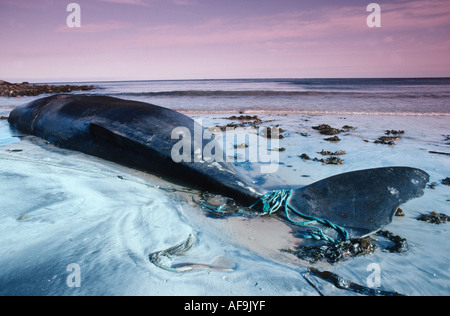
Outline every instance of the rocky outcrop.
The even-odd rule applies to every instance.
[[[83,85],[79,86],[71,85],[47,85],[49,84],[41,85],[29,84],[28,82],[18,83],[11,83],[4,81],[0,80],[0,96],[7,97],[33,96],[35,96],[46,93],[54,94],[59,93],[68,93],[74,91],[88,91],[96,88],[93,86]]]

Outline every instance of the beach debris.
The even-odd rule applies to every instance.
[[[353,238],[347,241],[338,243],[323,243],[311,246],[301,246],[296,249],[280,249],[280,251],[292,254],[303,260],[313,263],[325,261],[331,264],[333,264],[346,259],[373,254],[379,247],[383,251],[387,251],[391,253],[403,253],[409,250],[407,240],[388,231],[379,231],[376,234],[385,238],[392,242],[393,245],[382,246],[374,239],[370,236],[362,238]]]
[[[417,216],[417,220],[439,225],[447,222],[450,221],[450,217],[445,214],[441,213],[437,213],[436,211],[433,211],[428,214],[421,214],[418,218]]]
[[[379,144],[392,145],[390,146],[395,145],[395,141],[397,141],[401,139],[400,135],[402,135],[406,132],[402,130],[386,130],[384,134],[388,136],[382,136],[375,140],[374,143]]]
[[[311,158],[305,153],[304,153],[298,157],[302,158],[300,159],[306,160],[310,160]]]
[[[4,81],[0,80],[0,96],[5,97],[35,96],[46,93],[66,93],[76,91],[87,91],[95,89],[95,87],[91,85],[90,86],[86,85],[77,86],[75,85],[39,85],[31,84],[27,82],[17,83],[11,83]]]
[[[264,122],[256,115],[252,116],[246,115],[242,115],[238,116],[232,115],[234,116],[227,117],[226,119],[237,121],[240,123],[230,123],[221,126],[219,125],[209,128],[210,133],[224,132],[231,129],[242,128],[246,128],[250,127],[256,129]],[[259,129],[259,135],[268,139],[278,138],[279,139],[283,139],[286,137],[281,134],[286,131],[277,125],[273,127],[265,127]]]
[[[344,132],[344,130],[334,128],[326,124],[321,124],[323,125],[313,126],[312,129],[317,130],[323,135],[327,135],[329,136],[338,134],[342,132]]]
[[[381,136],[383,137],[379,137],[376,141],[375,139],[374,143],[378,144],[395,145],[395,141],[401,140],[400,139],[400,137],[394,136]]]
[[[172,264],[174,257],[179,256],[184,256],[192,247],[196,242],[195,236],[191,234],[186,240],[174,246],[164,250],[160,251],[154,253],[149,255],[149,259],[151,263],[160,268],[172,272],[185,272],[195,270],[205,270],[230,271],[234,271],[235,267],[234,263],[228,262],[221,257],[217,258],[210,264],[188,263]]]
[[[437,187],[436,186],[440,185],[436,182],[433,182],[429,184],[426,186],[430,189],[434,189],[433,190]]]
[[[12,153],[16,153],[23,152],[23,149],[9,149],[5,151],[8,151],[6,152]]]
[[[395,214],[395,216],[401,217],[405,216],[405,215],[404,211],[400,208],[398,208]]]
[[[311,285],[323,296],[323,294],[312,282],[307,276],[311,274],[316,276],[324,280],[333,284],[336,288],[341,289],[368,296],[405,296],[396,292],[382,290],[361,285],[353,282],[340,276],[339,275],[329,271],[321,271],[313,267],[308,267],[308,272],[303,276],[308,282]]]
[[[215,127],[209,128],[211,132],[215,131],[215,132],[219,131],[224,132],[228,129],[244,128],[249,127],[256,129],[258,128],[258,126],[262,124],[262,120],[256,115],[252,116],[247,115],[243,115],[237,116],[234,115],[232,116],[225,118],[231,120],[235,121],[239,121],[239,123],[230,123],[226,125],[221,126],[217,125]]]
[[[304,153],[298,157],[302,158],[300,159],[307,160],[311,160],[315,162],[320,162],[324,164],[338,165],[342,165],[344,164],[344,160],[339,158],[335,156],[328,157],[327,159],[314,157],[316,158],[311,159],[310,156],[305,153]],[[333,154],[335,153],[330,153]]]
[[[285,130],[284,130],[278,126],[271,128],[268,127],[261,129],[259,135],[266,138],[271,139],[276,138],[280,139],[284,139],[285,137],[281,133],[285,132]]]
[[[406,239],[385,230],[380,230],[377,234],[384,237],[388,239],[395,244],[391,246],[387,246],[385,249],[390,252],[393,253],[404,253],[408,251],[409,251],[409,246]]]
[[[9,117],[4,116],[0,116],[0,120],[8,120]]]
[[[332,137],[323,139],[326,141],[334,142],[338,142],[342,140],[338,137],[336,136]]]
[[[244,143],[239,145],[234,145],[234,148],[237,149],[244,149],[249,147],[249,145]]]
[[[445,185],[450,186],[450,178],[448,177],[442,180],[441,181],[442,184]]]
[[[450,156],[450,153],[442,152],[433,151],[429,151],[429,153],[434,154],[445,155]]]
[[[442,135],[445,137],[444,142],[446,142],[446,145],[450,145],[450,135]]]
[[[270,151],[285,152],[286,148],[282,147],[280,148],[276,148],[270,149]]]
[[[234,116],[228,117],[229,120],[233,120],[250,121],[261,121],[258,117],[257,115],[252,116],[248,115],[241,115],[239,116]]]
[[[342,165],[344,164],[344,160],[334,156],[330,156],[332,157],[328,157],[325,161],[326,164],[338,165]]]
[[[403,130],[388,130],[384,133],[389,136],[390,135],[401,135],[405,133],[405,131]]]
[[[343,259],[348,258],[372,254],[376,249],[377,247],[371,240],[369,236],[364,238],[350,239],[349,241],[333,244],[329,243],[315,246],[303,246],[295,250],[289,249],[281,249],[282,252],[290,253],[295,255],[300,259],[308,261],[312,263],[323,261],[333,264]]]
[[[347,152],[343,150],[339,150],[334,152],[322,150],[321,152],[317,152],[320,154],[324,156],[336,156],[345,155],[346,153]]]

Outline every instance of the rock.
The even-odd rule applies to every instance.
[[[93,86],[81,85],[83,86],[61,85],[62,86],[55,85],[51,85],[51,86],[47,84],[43,85],[31,85],[27,82],[13,84],[5,81],[0,80],[0,96],[7,97],[33,96],[35,96],[46,93],[65,93],[75,91],[88,91],[96,88]]]
[[[446,178],[442,180],[441,179],[441,183],[445,185],[450,186],[450,178],[448,177]]]
[[[401,130],[386,130],[384,134],[389,136],[382,136],[375,140],[374,143],[379,144],[391,145],[395,145],[395,141],[401,140],[399,135],[401,135],[405,133],[405,131]],[[390,135],[394,135],[395,136],[390,136]]]
[[[324,156],[336,156],[345,155],[346,153],[346,151],[339,151],[333,152],[322,150],[322,151],[318,153]]]
[[[395,145],[395,142],[393,141],[397,141],[400,140],[400,137],[392,136],[381,136],[383,137],[379,137],[376,141],[375,139],[374,143],[379,144]]]
[[[418,218],[417,216],[417,220],[439,225],[444,223],[450,221],[450,217],[445,214],[441,213],[437,213],[436,211],[433,211],[429,214],[421,214]]]
[[[311,158],[305,153],[304,153],[298,157],[302,158],[300,159],[306,160],[310,160]]]
[[[344,164],[344,160],[341,159],[337,157],[333,156],[330,157],[325,160],[326,165],[327,164],[339,165],[343,165]]]
[[[227,119],[232,120],[241,120],[245,121],[256,120],[260,120],[257,115],[253,116],[245,115],[240,115],[242,116],[237,117],[239,116],[232,116]]]
[[[402,130],[396,131],[398,130],[388,130],[384,133],[387,135],[400,135],[405,133],[406,132]]]
[[[323,139],[326,141],[334,142],[338,142],[342,140],[338,137],[336,136],[332,137]]]
[[[276,137],[279,139],[284,139],[285,137],[279,133],[285,131],[280,128],[276,126],[277,127],[269,128],[268,127],[261,130],[259,135],[266,138],[271,139]]]
[[[338,134],[342,132],[343,132],[343,130],[337,129],[330,126],[326,124],[322,124],[322,125],[311,127],[315,130],[319,130],[322,135],[329,135],[329,136]]]
[[[386,247],[386,250],[393,253],[403,253],[409,251],[409,246],[406,239],[403,238],[397,235],[395,235],[388,231],[379,231],[377,234],[387,238],[391,241],[394,242],[394,245]]]
[[[404,211],[400,208],[398,208],[395,214],[395,216],[397,216],[401,217],[405,216]]]

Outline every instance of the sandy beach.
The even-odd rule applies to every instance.
[[[233,216],[221,218],[212,217],[192,201],[192,194],[163,191],[156,186],[175,187],[162,179],[81,153],[60,149],[33,136],[18,139],[19,133],[10,130],[6,120],[0,120],[0,144],[2,209],[0,253],[1,263],[2,295],[277,295],[357,295],[337,288],[314,275],[308,278],[315,288],[303,277],[309,266],[334,272],[357,283],[365,285],[370,274],[366,267],[374,263],[381,267],[383,289],[407,295],[446,295],[450,288],[450,272],[448,268],[448,224],[436,225],[418,221],[419,214],[436,211],[448,214],[448,187],[440,182],[449,176],[449,156],[430,152],[449,152],[446,136],[448,117],[422,116],[271,114],[253,114],[267,127],[280,126],[283,137],[279,142],[280,165],[276,174],[260,175],[258,163],[236,162],[238,171],[267,190],[283,187],[300,187],[330,176],[352,170],[388,166],[409,166],[427,170],[435,186],[427,188],[425,195],[402,206],[405,216],[396,218],[386,229],[407,240],[409,251],[399,254],[383,250],[390,242],[378,236],[372,237],[380,247],[373,254],[346,259],[334,264],[324,261],[314,262],[298,258],[294,253],[282,250],[296,249],[307,244],[292,227],[274,217],[252,217]],[[196,270],[180,274],[162,270],[149,262],[149,255],[185,240],[191,234],[196,237],[196,242],[187,255],[174,259],[177,264],[190,263],[228,266],[231,271]],[[243,114],[236,112],[189,115],[195,119],[202,119],[204,126],[223,126],[240,121],[229,119]],[[81,287],[69,287],[67,266],[73,262],[80,267],[82,275]],[[340,142],[331,142],[314,127],[325,124],[337,129],[348,128],[337,134]],[[395,141],[395,146],[374,142],[392,130],[405,131]],[[323,152],[341,152],[342,164],[327,164]],[[2,108],[0,114],[6,118],[11,108]],[[245,149],[237,149],[238,155],[245,155]],[[311,159],[301,159],[302,154],[308,155]]]

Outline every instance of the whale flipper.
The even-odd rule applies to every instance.
[[[346,229],[351,238],[366,236],[379,230],[392,221],[398,206],[412,199],[423,195],[426,184],[429,180],[429,174],[419,169],[404,167],[387,167],[349,172],[330,177],[299,189],[294,190],[288,203],[294,209],[303,214],[327,220]]]

